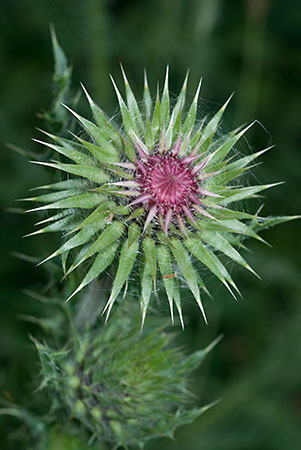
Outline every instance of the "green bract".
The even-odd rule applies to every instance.
[[[91,435],[91,440],[107,441],[118,448],[132,446],[142,448],[146,442],[153,438],[164,436],[172,437],[176,428],[192,421],[212,406],[196,407],[191,406],[193,396],[189,390],[188,379],[192,371],[198,368],[212,347],[218,342],[219,338],[208,347],[186,356],[180,350],[170,347],[174,336],[157,327],[153,329],[148,328],[140,335],[135,308],[131,310],[131,314],[124,308],[120,308],[107,326],[89,331],[66,344],[63,350],[58,351],[35,340],[41,363],[41,382],[39,390],[46,390],[53,401],[49,411],[48,422],[60,415],[62,429],[66,426],[77,429],[81,426]]]
[[[33,234],[59,231],[63,233],[63,244],[42,262],[61,255],[66,276],[86,262],[87,271],[78,287],[69,299],[95,279],[101,277],[113,263],[118,263],[113,275],[111,294],[104,309],[108,317],[112,307],[122,290],[135,275],[139,274],[141,308],[143,322],[159,276],[166,293],[172,317],[174,303],[183,324],[179,284],[179,277],[189,287],[206,320],[200,290],[208,291],[199,273],[200,266],[206,266],[226,287],[233,295],[238,290],[231,276],[217,254],[221,253],[254,273],[240,253],[241,239],[247,237],[259,239],[254,227],[264,223],[263,219],[239,210],[236,202],[255,197],[264,190],[277,184],[241,186],[237,181],[267,149],[241,157],[234,147],[250,126],[223,135],[218,131],[227,102],[208,122],[196,121],[200,84],[191,105],[185,106],[187,76],[173,109],[170,105],[167,71],[162,95],[153,102],[145,75],[143,99],[140,108],[124,73],[126,103],[113,81],[119,104],[122,120],[121,127],[115,126],[84,90],[92,110],[93,122],[66,107],[86,132],[86,140],[77,135],[67,139],[44,132],[51,142],[37,141],[53,150],[58,161],[33,161],[61,172],[61,181],[39,188],[49,190],[49,193],[28,199],[43,205],[29,211],[46,211],[49,217],[41,222],[44,226]],[[172,185],[174,176],[172,170],[178,171],[186,184]],[[290,218],[275,218],[279,222]],[[168,169],[172,164],[176,169]]]

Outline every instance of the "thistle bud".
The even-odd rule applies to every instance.
[[[111,322],[99,329],[91,330],[71,341],[64,351],[56,351],[48,346],[36,342],[41,362],[41,373],[42,379],[40,388],[47,391],[54,400],[50,412],[55,416],[57,411],[63,412],[69,429],[74,418],[74,425],[79,422],[91,435],[115,445],[141,447],[151,438],[163,436],[172,436],[177,427],[193,420],[205,411],[209,406],[201,408],[191,406],[192,395],[189,391],[188,380],[192,371],[198,367],[212,346],[188,356],[171,345],[173,338],[169,333],[155,327],[151,329],[145,328],[141,335],[137,323],[137,315],[128,316],[120,309]]]

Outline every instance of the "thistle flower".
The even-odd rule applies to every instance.
[[[173,305],[176,305],[182,326],[183,321],[178,277],[187,284],[206,319],[199,288],[209,293],[198,271],[200,265],[206,266],[226,287],[234,297],[239,291],[231,276],[215,253],[219,252],[254,273],[239,251],[242,236],[262,240],[251,227],[257,217],[238,210],[235,202],[254,197],[260,192],[277,184],[242,186],[237,184],[237,178],[252,167],[252,163],[268,149],[241,158],[235,150],[235,145],[251,126],[222,135],[217,133],[221,120],[229,99],[209,121],[197,122],[196,118],[201,82],[186,113],[185,106],[187,75],[174,107],[170,107],[167,69],[162,95],[153,104],[145,73],[142,107],[139,107],[123,70],[126,98],[126,104],[112,78],[113,85],[117,95],[122,119],[122,127],[116,127],[94,102],[84,88],[95,122],[90,121],[66,107],[88,134],[87,140],[77,135],[67,139],[44,132],[53,142],[38,141],[61,156],[64,160],[52,162],[32,161],[69,175],[60,182],[40,187],[53,192],[28,199],[47,204],[29,211],[46,211],[54,214],[39,223],[45,226],[32,234],[59,231],[64,232],[64,243],[42,263],[61,254],[66,277],[83,263],[88,262],[88,269],[82,281],[69,299],[102,274],[118,259],[118,265],[113,281],[111,293],[104,309],[107,318],[120,292],[134,273],[140,273],[140,294],[143,324],[159,271],[165,289],[173,321]],[[73,262],[66,268],[69,253],[73,253]]]
[[[129,316],[121,307],[107,326],[100,329],[91,330],[68,343],[63,350],[58,351],[35,340],[41,363],[41,379],[40,390],[48,393],[53,402],[49,410],[49,422],[60,413],[62,427],[66,422],[71,429],[73,418],[77,421],[74,425],[78,431],[79,422],[94,438],[127,448],[128,446],[141,447],[150,439],[165,436],[172,437],[175,429],[179,426],[192,421],[208,409],[211,405],[200,407],[191,407],[192,396],[188,389],[188,378],[193,370],[197,368],[219,339],[206,348],[187,356],[177,349],[171,347],[172,336],[161,329],[147,329],[140,335],[135,307]]]

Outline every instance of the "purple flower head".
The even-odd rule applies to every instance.
[[[84,277],[69,299],[97,278],[101,279],[116,262],[111,291],[103,311],[108,316],[120,293],[139,278],[139,295],[143,322],[153,294],[162,287],[168,299],[172,320],[176,306],[182,326],[183,320],[179,282],[186,283],[206,319],[200,291],[208,292],[199,270],[206,266],[233,295],[239,291],[227,269],[219,257],[220,253],[255,273],[241,255],[242,239],[249,237],[262,240],[256,232],[265,223],[264,219],[241,210],[240,203],[275,185],[244,186],[242,176],[267,149],[242,157],[236,150],[237,143],[252,125],[224,134],[219,133],[220,124],[229,99],[210,120],[196,121],[200,84],[190,105],[186,108],[187,76],[174,106],[170,106],[167,70],[163,91],[153,102],[145,75],[142,105],[138,105],[124,72],[126,102],[113,81],[121,112],[122,126],[116,126],[94,102],[84,88],[95,121],[88,120],[67,107],[88,134],[87,140],[75,134],[71,140],[45,133],[52,142],[39,142],[51,148],[56,154],[63,155],[63,161],[37,162],[66,174],[60,182],[41,187],[51,192],[29,199],[45,204],[35,209],[55,213],[43,221],[44,227],[32,234],[56,231],[63,232],[63,244],[42,262],[61,255],[65,277],[80,266],[86,267]]]

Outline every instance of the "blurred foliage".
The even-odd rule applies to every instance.
[[[53,61],[49,27],[52,22],[73,67],[73,91],[68,100],[75,98],[78,84],[82,80],[97,102],[114,115],[116,100],[108,75],[110,71],[117,81],[121,80],[119,62],[123,63],[135,91],[142,93],[142,68],[147,67],[151,89],[154,93],[156,80],[161,78],[167,63],[171,68],[171,90],[178,93],[188,66],[192,75],[187,94],[193,95],[200,75],[204,78],[202,96],[205,100],[199,112],[203,115],[221,105],[232,91],[236,93],[223,124],[228,129],[257,118],[258,123],[249,142],[245,141],[239,150],[248,153],[274,143],[276,148],[264,156],[264,166],[257,168],[256,176],[262,183],[285,180],[287,184],[267,193],[265,214],[300,214],[301,161],[299,124],[301,60],[300,55],[301,36],[299,19],[301,8],[299,0],[189,0],[74,0],[43,2],[36,0],[2,0],[0,8],[0,85],[1,187],[0,191],[2,236],[0,352],[0,391],[5,400],[21,403],[31,390],[31,379],[37,369],[37,356],[27,334],[38,334],[38,326],[20,320],[19,314],[39,315],[41,306],[24,295],[21,289],[34,287],[36,291],[46,292],[48,288],[43,270],[35,268],[33,258],[19,259],[10,253],[44,256],[56,246],[52,239],[21,240],[21,236],[32,231],[33,218],[18,212],[19,205],[13,200],[24,196],[32,186],[45,183],[47,175],[44,170],[31,166],[26,159],[6,146],[6,142],[30,152],[40,152],[40,147],[30,141],[41,121],[35,114],[51,110]],[[192,351],[207,345],[219,331],[226,336],[205,364],[206,374],[200,372],[195,388],[196,395],[210,401],[223,396],[222,402],[199,420],[176,433],[176,441],[163,440],[147,447],[181,448],[215,450],[296,450],[301,440],[300,424],[301,398],[299,329],[301,324],[300,239],[300,223],[295,221],[264,232],[263,236],[274,248],[255,242],[250,245],[249,262],[262,277],[261,282],[238,268],[236,278],[245,299],[236,303],[209,278],[216,301],[207,303],[209,326],[205,327],[192,301],[185,310],[187,327],[180,340]],[[16,419],[1,417],[0,445],[2,450],[18,448],[6,435],[16,428]],[[48,447],[52,449],[81,448],[74,437],[62,436],[53,429]],[[5,208],[15,208],[15,214],[8,213]]]

